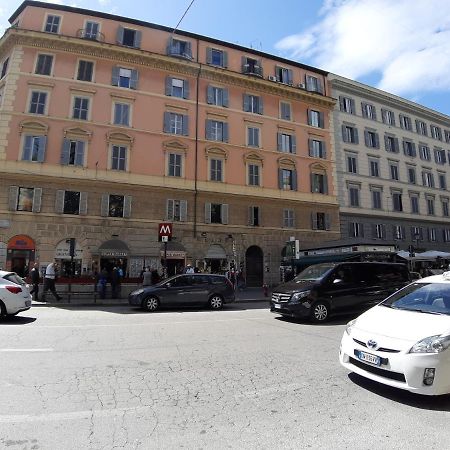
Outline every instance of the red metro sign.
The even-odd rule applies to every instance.
[[[164,236],[171,237],[172,237],[172,228],[173,224],[171,223],[160,223],[159,226],[159,236],[160,238]]]

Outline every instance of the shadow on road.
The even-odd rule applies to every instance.
[[[439,411],[450,411],[450,394],[438,396],[428,396],[416,394],[379,383],[365,378],[355,373],[350,373],[348,376],[351,381],[362,388],[387,399],[413,407],[420,409],[434,410]]]
[[[346,315],[334,316],[327,321],[323,323],[315,323],[306,318],[294,318],[279,316],[275,316],[275,319],[286,322],[301,324],[314,325],[319,327],[328,326],[344,325],[359,315],[360,314],[354,314],[350,315]]]
[[[37,320],[36,319],[35,317],[31,317],[23,316],[17,315],[19,316],[9,316],[1,320],[0,321],[0,325],[25,325],[31,323],[32,323]]]

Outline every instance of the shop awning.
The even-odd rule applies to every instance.
[[[225,259],[227,258],[226,253],[222,246],[221,246],[217,244],[212,244],[208,249],[208,250],[205,256],[205,259]]]
[[[105,257],[114,257],[112,258],[128,257],[129,253],[129,249],[127,245],[123,241],[119,240],[109,240],[100,245],[99,252],[100,256]]]

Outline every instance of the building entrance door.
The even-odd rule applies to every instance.
[[[263,252],[261,248],[257,246],[252,246],[247,249],[245,257],[246,261],[245,268],[246,266],[246,285],[249,287],[261,287],[263,284]]]

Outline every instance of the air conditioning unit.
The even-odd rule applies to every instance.
[[[269,81],[277,82],[278,81],[276,77],[277,76],[269,75],[268,78]]]
[[[306,87],[304,83],[300,83],[296,86],[301,89],[305,89]]]

